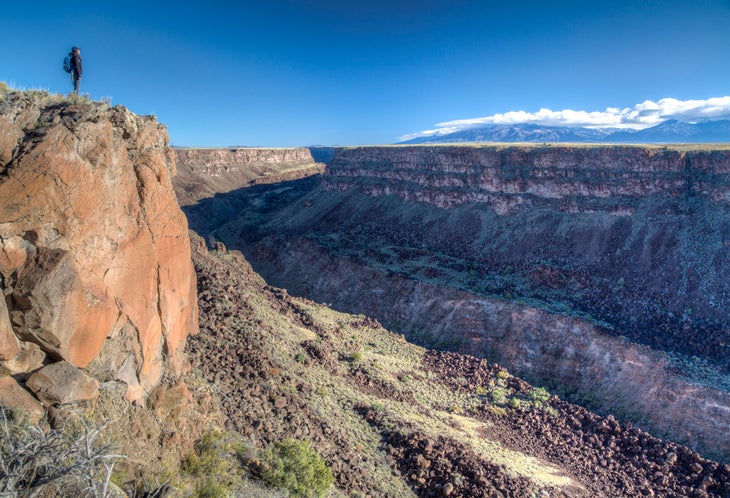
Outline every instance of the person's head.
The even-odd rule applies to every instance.
[[[74,53],[80,53],[80,51],[79,47],[73,46],[71,50],[73,54]]]

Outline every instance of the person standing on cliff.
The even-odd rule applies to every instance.
[[[74,93],[78,94],[80,85],[80,81],[82,76],[82,59],[80,53],[80,49],[74,45],[71,50],[71,72],[74,89]]]

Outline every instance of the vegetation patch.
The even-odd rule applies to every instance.
[[[260,467],[259,475],[266,483],[277,488],[288,491],[295,497],[320,497],[330,488],[334,480],[332,472],[322,457],[313,449],[308,441],[288,439],[277,443],[263,454],[263,461]]]

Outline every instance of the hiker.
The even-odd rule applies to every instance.
[[[74,45],[71,50],[70,56],[71,62],[71,72],[74,89],[74,93],[78,94],[80,85],[80,81],[82,76],[82,59],[80,53],[80,49]]]

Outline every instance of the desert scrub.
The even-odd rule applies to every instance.
[[[527,396],[528,400],[532,402],[536,406],[541,406],[548,401],[551,395],[546,389],[542,388],[535,388],[530,391]]]
[[[202,498],[226,498],[243,483],[243,471],[239,463],[239,456],[245,449],[243,443],[234,435],[209,430],[195,445],[195,450],[182,461],[182,472],[193,478],[194,496]]]
[[[288,439],[277,443],[263,454],[263,462],[259,473],[261,478],[268,484],[279,489],[288,491],[295,497],[321,497],[330,487],[334,480],[332,472],[322,457],[313,449],[308,441]]]
[[[497,388],[490,392],[490,396],[491,402],[495,405],[503,405],[507,403],[507,392],[502,388]]]
[[[104,440],[103,433],[106,424],[95,426],[80,418],[71,418],[60,429],[51,429],[41,424],[28,424],[24,418],[7,412],[0,406],[0,496],[28,497],[41,495],[46,496],[58,496],[61,491],[66,495],[104,497],[109,495],[115,463],[126,457],[115,453],[114,445]]]

